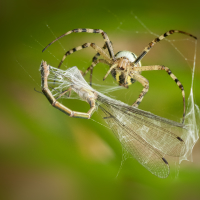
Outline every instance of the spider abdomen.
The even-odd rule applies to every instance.
[[[137,56],[133,53],[129,51],[119,51],[115,56],[115,58],[119,58],[123,57],[127,58],[130,62],[134,62],[136,60]]]
[[[113,69],[111,72],[111,74],[115,80],[119,83],[120,86],[127,87],[132,84],[136,81],[134,78],[129,75],[128,76],[127,76],[126,71],[125,73],[123,70],[116,69]],[[126,75],[127,77],[127,78],[126,80]]]

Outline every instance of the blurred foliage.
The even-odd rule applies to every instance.
[[[40,92],[40,77],[39,68],[41,60],[45,60],[55,68],[66,51],[87,42],[94,42],[103,47],[103,40],[101,35],[82,33],[69,35],[51,46],[43,54],[41,50],[56,37],[74,28],[98,28],[106,31],[114,46],[115,52],[122,50],[129,50],[139,54],[148,43],[156,37],[150,33],[135,19],[136,15],[153,32],[159,35],[171,29],[183,30],[199,37],[199,11],[200,1],[192,0],[188,3],[169,0],[161,5],[159,0],[147,1],[52,1],[27,1],[23,0],[15,1],[11,0],[2,2],[0,7],[1,23],[1,99],[0,168],[0,199],[23,200],[55,199],[59,200],[66,199],[190,199],[199,199],[200,170],[199,143],[194,147],[193,158],[194,162],[183,162],[179,167],[175,160],[171,160],[171,174],[167,179],[163,180],[156,177],[149,172],[134,159],[129,159],[121,163],[122,159],[122,150],[121,146],[110,130],[101,124],[105,125],[98,112],[92,118],[96,121],[71,118],[51,107],[43,95],[34,91],[34,87]],[[169,67],[183,84],[188,98],[190,89],[191,79],[192,60],[194,55],[194,42],[190,38],[177,34],[170,38],[176,40],[174,43],[185,57],[180,56],[173,46],[164,41],[154,47],[142,61],[143,65],[161,64]],[[182,97],[179,89],[165,72],[144,72],[143,75],[150,81],[150,89],[143,101],[140,108],[171,119],[179,121],[182,115]],[[65,67],[77,66],[84,71],[90,64],[94,53],[92,49],[87,49],[75,53],[65,60]],[[112,93],[114,97],[130,104],[134,102],[142,88],[138,82],[126,90],[122,90]],[[100,84],[117,85],[110,75],[104,84],[102,80],[108,68],[100,63],[94,70],[94,82]],[[200,95],[198,87],[200,83],[199,57],[197,56],[194,92],[196,104],[200,105]],[[64,101],[72,109],[76,110],[87,111],[88,105],[77,100]],[[184,58],[189,58],[188,65]],[[89,81],[89,75],[85,78]]]

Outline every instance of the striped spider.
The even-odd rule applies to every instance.
[[[93,68],[100,62],[109,65],[110,67],[108,71],[102,80],[105,80],[109,73],[110,73],[119,84],[120,85],[127,88],[130,85],[136,81],[141,82],[143,89],[138,98],[132,106],[138,107],[142,100],[144,96],[149,90],[149,83],[147,79],[141,75],[141,71],[161,70],[165,70],[176,83],[182,92],[183,102],[183,121],[184,123],[185,111],[185,94],[184,89],[181,83],[168,67],[161,65],[146,66],[142,66],[140,61],[150,50],[155,44],[162,40],[166,37],[174,33],[181,33],[197,39],[196,37],[188,33],[182,31],[176,30],[171,30],[156,38],[145,47],[141,54],[138,57],[133,53],[129,51],[120,51],[114,55],[113,47],[111,42],[107,34],[103,30],[97,29],[78,29],[74,29],[67,32],[56,39],[46,46],[43,51],[53,43],[59,39],[63,37],[72,33],[78,33],[82,32],[93,33],[98,33],[102,35],[104,39],[105,43],[102,49],[94,43],[86,43],[82,45],[72,49],[66,52],[61,61],[58,67],[59,68],[67,56],[75,52],[88,47],[92,47],[97,53],[93,58],[92,63],[83,74],[83,76],[87,74],[91,70],[90,77],[90,85],[92,82],[92,78]],[[108,49],[109,55],[103,50]],[[99,55],[103,57],[103,59],[98,59]]]

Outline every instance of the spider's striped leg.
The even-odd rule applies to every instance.
[[[102,35],[103,37],[109,52],[111,58],[113,59],[115,58],[113,48],[109,38],[105,32],[103,30],[99,29],[90,29],[84,28],[80,28],[78,29],[74,29],[69,31],[57,38],[46,46],[42,51],[42,52],[52,44],[61,38],[72,33],[78,33],[82,32],[93,33],[98,33]]]
[[[96,60],[93,62],[92,63],[90,66],[90,68],[89,66],[83,74],[84,77],[89,71],[91,71],[90,76],[90,84],[92,87],[92,78],[93,68],[100,62],[108,65],[112,65],[110,63],[103,59],[98,59],[100,60]]]
[[[99,62],[109,65],[113,64],[111,63],[113,62],[109,62],[103,59],[98,59],[100,60],[96,60],[93,62],[92,63],[86,70],[83,74],[84,77],[90,70],[92,70]]]
[[[93,58],[92,61],[95,62],[97,60],[100,55],[98,52]],[[102,48],[105,50],[107,47],[106,42]]]
[[[43,93],[51,104],[54,107],[63,112],[69,116],[71,117],[82,118],[89,119],[91,116],[96,107],[95,104],[95,99],[92,99],[92,98],[88,101],[90,105],[90,110],[86,113],[73,111],[57,101],[52,94],[48,87],[48,81],[49,71],[49,67],[46,62],[43,61],[41,65],[41,70],[42,84],[42,91]]]
[[[59,69],[60,67],[67,56],[75,52],[83,49],[89,47],[91,47],[97,52],[109,63],[113,62],[112,61],[106,53],[98,46],[94,43],[86,43],[81,46],[76,47],[66,52],[58,66]]]
[[[92,87],[92,80],[93,72],[93,68],[98,64],[97,60],[100,55],[98,52],[93,58],[92,61],[92,63],[87,69],[83,75],[84,77],[88,72],[89,70],[90,72],[90,84]],[[106,49],[107,47],[106,42],[103,47],[103,49]]]
[[[95,62],[93,61],[98,59],[97,58],[101,55],[98,53],[93,57],[92,61]],[[106,42],[102,48],[105,50],[107,47],[107,45]],[[111,46],[112,44],[112,42],[110,41]]]
[[[148,92],[149,88],[149,81],[141,75],[139,74],[134,74],[134,79],[141,83],[143,86],[144,87],[138,98],[134,103],[132,106],[137,107],[138,107],[141,102],[143,99],[144,95]]]
[[[133,63],[136,64],[146,55],[155,44],[162,40],[166,37],[172,34],[177,33],[181,33],[189,36],[195,38],[193,39],[197,39],[197,37],[193,36],[193,35],[183,31],[175,30],[171,30],[167,32],[160,36],[156,38],[150,43],[149,44],[137,58]]]
[[[92,61],[93,59],[93,61],[97,59],[100,55],[98,52],[93,58]],[[107,48],[107,44],[106,42],[102,48],[105,50]],[[110,40],[110,44],[112,47],[112,42]]]
[[[183,86],[179,80],[177,78],[171,71],[168,67],[163,66],[159,65],[154,65],[152,66],[146,66],[138,67],[134,67],[134,70],[139,72],[144,71],[159,70],[165,70],[176,83],[181,90],[182,91],[183,103],[183,119],[182,123],[184,123],[185,117],[185,92]]]

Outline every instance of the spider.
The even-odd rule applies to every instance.
[[[94,43],[86,43],[82,45],[72,49],[66,52],[61,61],[58,67],[59,69],[60,67],[67,56],[75,52],[88,47],[92,47],[97,53],[92,59],[92,63],[83,74],[84,77],[91,70],[90,77],[90,84],[92,84],[92,78],[93,68],[100,62],[109,65],[110,67],[103,79],[104,81],[110,72],[119,85],[128,88],[128,86],[132,84],[136,81],[140,82],[142,84],[143,88],[137,99],[132,106],[138,107],[143,99],[144,95],[148,92],[149,88],[149,83],[147,79],[141,75],[141,71],[161,70],[165,70],[176,83],[182,92],[183,102],[183,121],[184,123],[185,111],[185,94],[183,86],[177,78],[171,71],[169,68],[162,65],[142,66],[140,61],[150,50],[154,45],[168,36],[175,33],[181,33],[197,39],[198,38],[190,34],[182,31],[176,30],[171,30],[156,38],[146,46],[142,52],[138,57],[133,53],[129,51],[119,51],[118,53],[114,54],[113,46],[107,34],[103,30],[99,29],[93,29],[81,28],[77,29],[74,29],[67,32],[56,39],[50,43],[44,48],[42,52],[53,43],[63,37],[72,33],[78,33],[82,32],[93,33],[97,33],[102,35],[104,39],[105,43],[102,49]],[[106,48],[108,51],[109,55],[104,51]],[[103,57],[103,59],[98,59],[99,55]]]

